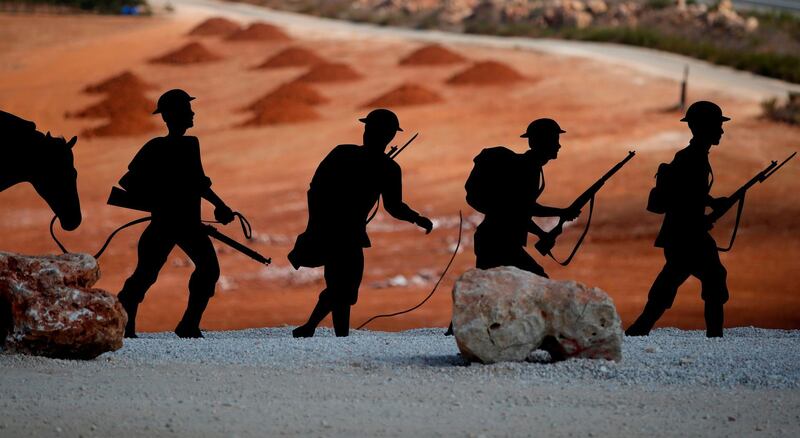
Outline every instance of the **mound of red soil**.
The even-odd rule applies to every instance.
[[[245,28],[237,31],[228,35],[226,39],[232,41],[287,41],[291,39],[281,28],[270,24],[256,22]]]
[[[324,59],[312,51],[301,47],[289,47],[274,55],[255,68],[262,69],[301,66],[309,66],[324,63]]]
[[[324,63],[315,65],[306,73],[298,78],[297,81],[308,82],[335,82],[355,80],[361,78],[360,74],[347,65],[342,63]]]
[[[466,61],[465,57],[442,46],[437,44],[432,44],[420,48],[416,50],[400,60],[399,64],[408,66],[421,65],[445,65],[461,63]]]
[[[304,122],[318,119],[320,116],[310,105],[298,102],[294,102],[287,100],[280,100],[272,104],[263,107],[256,111],[253,117],[244,123],[243,126],[261,126]]]
[[[253,102],[245,109],[255,111],[260,111],[268,106],[281,105],[285,102],[296,102],[308,105],[315,105],[327,102],[329,100],[312,87],[304,83],[296,82],[290,82],[281,85],[272,91]]]
[[[97,127],[87,129],[81,132],[80,136],[89,137],[104,137],[125,136],[138,135],[148,133],[155,131],[158,127],[156,123],[156,117],[150,114],[146,115],[136,114],[137,115],[120,116],[116,116],[110,119],[107,123]]]
[[[146,82],[130,71],[125,71],[118,75],[114,76],[95,84],[89,85],[84,88],[84,92],[89,93],[102,93],[111,92],[130,91],[134,90],[138,91],[142,91],[154,88],[153,85]]]
[[[416,84],[406,83],[380,96],[364,105],[366,107],[384,107],[389,108],[399,106],[407,106],[429,104],[443,101],[442,97],[436,93],[428,89]]]
[[[129,91],[111,91],[106,98],[99,102],[74,113],[68,113],[67,117],[86,118],[107,118],[133,116],[138,115],[149,116],[155,108],[155,103],[137,90]]]
[[[220,17],[212,17],[199,24],[190,31],[188,35],[199,36],[216,36],[223,35],[221,36],[229,35],[242,29],[238,23],[228,19]]]
[[[219,60],[221,57],[210,51],[203,45],[197,42],[191,42],[176,50],[156,58],[150,60],[151,63],[156,63],[180,65],[210,62]]]
[[[525,78],[520,73],[507,65],[496,61],[484,61],[476,63],[465,70],[460,72],[448,79],[447,83],[455,85],[492,85],[507,84],[523,80]]]

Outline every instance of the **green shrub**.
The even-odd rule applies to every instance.
[[[795,125],[800,125],[800,93],[790,93],[786,102],[782,105],[779,104],[777,99],[773,98],[763,102],[762,107],[763,114],[767,119]]]

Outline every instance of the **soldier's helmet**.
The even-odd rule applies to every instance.
[[[551,136],[555,134],[559,134],[566,133],[558,124],[555,120],[548,118],[541,118],[533,121],[529,124],[525,133],[520,136],[522,138],[534,138],[542,136]]]
[[[382,130],[389,131],[404,131],[399,125],[399,120],[395,113],[390,110],[381,108],[382,109],[376,109],[372,111],[365,117],[358,120],[365,124],[376,127]]]
[[[731,120],[730,118],[723,115],[720,107],[714,103],[709,101],[698,101],[694,103],[687,109],[685,117],[679,120],[683,122],[698,123],[717,123]]]
[[[154,114],[158,114],[172,111],[178,109],[184,108],[187,103],[195,99],[195,97],[190,96],[187,92],[181,89],[172,89],[162,94],[159,98],[157,103],[157,107],[153,113]]]

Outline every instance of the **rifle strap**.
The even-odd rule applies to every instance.
[[[103,245],[93,257],[98,260],[116,235],[121,231],[129,227],[141,223],[153,220],[151,216],[146,216],[130,221],[115,229],[107,238]],[[241,226],[244,237],[248,240],[252,238],[252,228],[248,220],[240,212],[234,212],[234,216],[238,218]],[[60,241],[55,234],[54,225],[59,216],[54,215],[49,225],[49,229],[51,237],[63,253],[66,254],[71,253]],[[204,223],[221,223],[217,221],[201,221]]]
[[[585,227],[583,231],[569,256],[563,262],[558,260],[553,256],[552,251],[548,252],[548,256],[561,266],[567,266],[573,259],[588,233],[591,222],[595,200],[595,194],[590,198],[589,209],[589,213]]]
[[[462,243],[463,225],[463,216],[461,211],[459,211],[459,224],[458,239],[454,250],[448,262],[439,278],[427,296],[420,302],[414,306],[408,309],[388,314],[382,314],[374,316],[369,319],[356,328],[356,330],[360,330],[371,322],[376,319],[392,317],[408,313],[413,311],[425,304],[433,295],[437,290],[440,284],[444,279],[458,253]]]
[[[737,212],[735,222],[730,241],[728,246],[724,248],[718,247],[717,246],[717,250],[721,252],[727,252],[731,250],[735,240],[740,222],[744,206],[745,196],[743,195],[738,201]]]

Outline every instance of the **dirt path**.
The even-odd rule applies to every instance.
[[[514,363],[463,366],[452,339],[441,336],[441,330],[417,330],[398,333],[358,332],[346,340],[333,338],[327,329],[314,339],[292,340],[288,328],[209,333],[206,340],[178,340],[171,334],[150,334],[127,343],[123,349],[86,363],[0,354],[0,436],[75,437],[107,436],[238,437],[287,436],[365,437],[370,436],[454,436],[477,437],[536,436],[707,436],[797,436],[800,431],[800,393],[798,389],[798,334],[794,332],[742,329],[729,331],[723,340],[706,340],[701,332],[659,330],[649,338],[625,339],[623,362],[575,360],[554,364]]]

